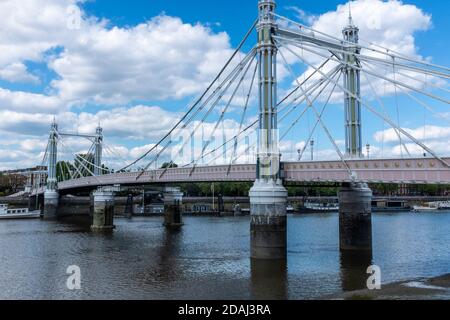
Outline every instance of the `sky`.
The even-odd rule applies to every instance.
[[[92,134],[100,123],[105,133],[105,159],[110,167],[119,168],[139,157],[164,136],[203,92],[234,51],[257,16],[257,1],[152,0],[109,1],[103,0],[0,0],[0,170],[31,167],[42,163],[51,122],[55,119],[62,132]],[[352,17],[359,28],[361,39],[379,44],[420,60],[450,67],[448,32],[450,1],[398,0],[356,0],[351,3]],[[403,91],[393,85],[370,76],[361,78],[363,99],[439,155],[450,155],[450,145],[446,142],[450,136],[448,104],[409,90]],[[348,2],[335,0],[278,0],[277,13],[323,32],[340,38],[342,29],[348,22]],[[238,132],[253,69],[249,65],[249,70],[234,98],[228,90],[194,136],[199,139],[215,134],[216,138],[207,147],[220,146],[223,134],[230,138]],[[371,144],[371,157],[398,157],[406,154],[423,155],[424,150],[405,136],[399,137],[385,120],[363,109],[363,145]],[[289,130],[304,108],[304,104],[294,109],[279,125],[281,134],[289,132],[280,144],[284,160],[295,160],[299,149],[304,147],[317,120],[311,109]],[[393,70],[374,65],[372,71],[448,100],[448,85],[443,79],[419,73]],[[278,55],[279,96],[283,96],[313,70],[286,48],[280,48],[286,61]],[[336,143],[343,152],[344,143],[343,94],[338,88],[332,95],[323,118]],[[336,159],[337,154],[324,129],[319,125],[313,135],[317,159]],[[60,146],[60,159],[72,159],[74,153],[87,152],[91,143],[85,139],[67,139]],[[250,124],[257,116],[257,98],[253,89],[243,124]],[[251,51],[257,37],[253,33],[229,68],[234,67]],[[325,58],[297,49],[298,54],[314,66],[320,65]],[[196,128],[202,118],[201,114],[177,135],[186,136]],[[332,85],[314,103],[319,110],[324,106]],[[237,154],[243,153],[255,138],[251,137],[240,145]],[[227,112],[220,127],[214,130],[224,108]],[[160,161],[173,156],[174,150],[163,152]],[[283,27],[296,28],[294,24],[281,22]],[[143,165],[152,160],[151,155],[138,164]]]

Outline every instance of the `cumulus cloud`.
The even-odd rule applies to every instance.
[[[13,63],[0,70],[0,78],[8,81],[14,83],[18,82],[31,83],[38,83],[40,79],[36,76],[29,73],[26,66],[22,63]]]
[[[64,100],[91,100],[100,103],[116,104],[138,99],[142,100],[155,99],[180,98],[200,92],[213,77],[231,54],[228,34],[223,33],[215,34],[208,28],[200,24],[192,25],[183,23],[181,19],[162,15],[132,28],[93,28],[86,30],[75,42],[66,44],[65,49],[60,56],[50,63],[50,67],[62,78],[53,81],[52,86],[57,89]]]
[[[64,111],[66,109],[67,105],[56,96],[19,91],[13,91],[6,89],[0,88],[0,112],[9,111],[33,113],[34,112],[38,113],[57,114]]]
[[[395,156],[406,155],[406,148],[412,156],[423,156],[423,154],[427,152],[419,145],[402,134],[402,144],[400,144],[400,140],[398,135],[394,129],[389,129],[376,132],[374,135],[374,139],[379,145],[382,144],[383,148],[376,146],[373,150],[373,155]],[[450,147],[447,142],[450,137],[450,127],[429,125],[415,128],[401,128],[406,132],[425,145],[434,152],[439,155],[445,155],[450,153]]]
[[[37,78],[26,70],[25,61],[45,62],[58,76],[51,83],[52,90],[66,103],[80,103],[91,102],[115,105],[127,103],[133,100],[151,100],[171,98],[177,99],[199,93],[213,77],[232,53],[229,36],[225,33],[214,33],[207,25],[184,23],[180,18],[161,15],[133,27],[109,27],[108,21],[102,20],[87,16],[81,11],[80,26],[76,28],[68,27],[73,12],[67,10],[80,2],[76,0],[37,0],[11,1],[7,0],[0,3],[0,78],[13,82],[21,81],[36,82]],[[55,49],[59,49],[58,53],[47,54]]]

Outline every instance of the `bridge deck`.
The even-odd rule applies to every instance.
[[[164,170],[157,170],[145,172],[138,180],[139,173],[135,172],[129,173],[119,173],[95,177],[90,177],[58,183],[59,190],[66,191],[74,189],[93,188],[100,186],[115,185],[122,185],[126,186],[152,184],[210,182],[250,182],[255,180],[256,165],[233,165],[228,175],[228,166],[220,166],[198,167],[191,176],[191,168],[173,168],[168,170],[163,174]],[[417,158],[415,159],[354,160],[347,161],[348,165],[357,175],[359,181],[369,183],[427,184],[450,184],[450,168],[446,167],[441,161],[434,159]],[[348,171],[341,161],[322,161],[318,162],[296,162],[284,163],[284,180],[289,183],[302,182],[310,182],[339,183],[351,181]],[[450,163],[450,158],[443,159]],[[39,193],[44,192],[40,189]]]

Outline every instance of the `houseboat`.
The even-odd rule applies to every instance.
[[[299,207],[297,211],[298,214],[305,214],[324,213],[338,213],[339,211],[339,204],[334,202],[323,203],[317,202],[306,202],[303,206]]]
[[[8,205],[4,204],[0,204],[0,220],[13,219],[34,219],[39,218],[41,217],[41,213],[39,210],[35,211],[29,211],[29,209],[25,208],[16,208],[12,209],[8,208]]]
[[[377,201],[372,201],[372,212],[376,213],[377,212],[410,212],[412,209],[408,202],[407,201],[385,200],[375,200]]]

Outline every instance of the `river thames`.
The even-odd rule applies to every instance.
[[[100,235],[89,232],[89,223],[78,222],[50,222],[37,220],[23,221],[0,221],[0,299],[237,299],[314,299],[364,287],[368,277],[365,273],[368,266],[374,263],[382,269],[382,284],[413,279],[434,277],[450,273],[450,212],[416,213],[373,214],[373,259],[340,256],[337,214],[290,216],[288,224],[288,264],[261,262],[251,262],[249,258],[249,217],[232,218],[184,217],[185,226],[178,232],[169,232],[162,225],[162,217],[123,219],[114,220],[117,228],[112,235]],[[81,271],[81,290],[71,291],[66,288],[67,268],[73,265],[79,266]]]

